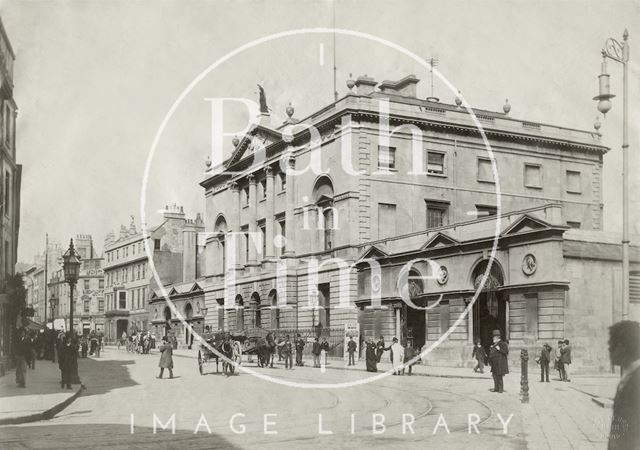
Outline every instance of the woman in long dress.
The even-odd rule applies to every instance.
[[[374,343],[372,338],[368,338],[366,342],[366,370],[369,372],[377,372],[377,345]]]
[[[394,375],[400,375],[403,367],[404,361],[404,347],[399,344],[398,340],[395,336],[392,341],[394,342],[391,347],[392,353],[392,362],[394,370]]]

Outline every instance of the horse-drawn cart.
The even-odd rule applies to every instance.
[[[245,339],[243,335],[235,336],[228,333],[215,333],[217,334],[205,337],[205,341],[201,342],[198,351],[198,359],[197,357],[199,372],[201,375],[205,375],[205,370],[207,365],[215,360],[216,366],[216,373],[219,373],[219,360],[222,359],[222,366],[224,375],[232,375],[235,371],[236,365],[241,365],[242,343]]]

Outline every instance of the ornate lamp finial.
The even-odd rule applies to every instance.
[[[232,140],[232,145],[233,143],[234,147],[237,147],[240,141],[238,137],[236,136],[234,136]]]
[[[355,85],[355,80],[353,80],[352,73],[349,74],[349,78],[346,82],[346,84],[350,92],[352,92],[352,90]]]
[[[508,99],[507,100],[506,98],[505,103],[503,106],[503,110],[505,114],[508,114],[510,112],[511,108],[511,106]]]
[[[598,116],[596,116],[593,126],[597,133],[598,132],[601,127],[601,123]]]
[[[292,117],[294,113],[294,109],[291,103],[290,101],[285,111],[288,117],[290,118]]]
[[[460,90],[458,90],[458,93],[456,97],[455,98],[455,103],[459,109],[462,104],[462,99]]]

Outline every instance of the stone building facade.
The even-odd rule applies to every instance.
[[[91,331],[104,331],[105,302],[104,289],[103,259],[96,251],[93,245],[92,235],[75,235],[74,246],[80,257],[81,264],[79,277],[74,290],[74,330],[80,333],[87,334]],[[58,262],[58,268],[52,272],[49,280],[48,289],[50,297],[48,301],[50,309],[47,313],[48,317],[54,317],[54,327],[60,328],[63,324],[64,328],[68,330],[70,325],[70,288],[66,281],[62,265]]]
[[[128,228],[122,225],[118,238],[111,232],[105,241],[106,318],[105,335],[108,341],[112,342],[120,338],[124,331],[129,335],[133,332],[145,331],[152,328],[151,321],[155,320],[154,314],[150,314],[150,295],[159,288],[149,268],[149,262],[145,247],[145,233],[138,231],[133,222]],[[197,228],[193,233],[194,239],[198,231],[203,231],[201,218],[187,219],[182,207],[170,204],[162,213],[162,223],[148,231],[146,243],[152,255],[154,267],[165,286],[182,282],[184,264],[195,271],[195,259],[183,260],[184,247],[183,236],[185,229]]]
[[[464,365],[470,342],[479,338],[486,346],[492,329],[500,329],[506,338],[519,345],[534,345],[572,334],[595,359],[602,356],[602,344],[592,351],[594,334],[582,336],[580,308],[573,308],[569,295],[582,289],[565,269],[573,264],[575,274],[587,266],[573,262],[581,253],[564,252],[566,238],[573,232],[599,232],[602,228],[602,167],[605,151],[598,134],[517,119],[510,115],[510,104],[501,112],[473,109],[475,117],[459,106],[415,98],[417,79],[411,75],[401,80],[378,83],[366,76],[354,81],[355,91],[300,121],[293,118],[293,108],[288,109],[289,120],[275,128],[266,113],[244,138],[234,140],[232,156],[220,167],[210,167],[204,182],[207,230],[205,295],[207,323],[220,330],[259,328],[302,330],[328,335],[356,320],[363,336],[396,336],[417,347],[433,344],[446,334],[446,340],[431,353],[435,359]],[[607,316],[593,325],[601,334],[616,316]],[[403,266],[413,259],[427,259],[434,263],[418,262],[398,279]],[[469,315],[456,322],[468,305]],[[499,251],[490,259],[494,241]],[[597,264],[615,264],[610,259]]]
[[[9,278],[15,275],[15,267],[17,260],[18,239],[20,224],[20,198],[22,166],[16,162],[16,128],[17,106],[13,96],[13,67],[15,55],[3,24],[0,19],[0,366],[4,365],[10,356],[12,347],[11,338],[12,331],[15,327],[10,306],[11,300],[7,290],[7,283]]]

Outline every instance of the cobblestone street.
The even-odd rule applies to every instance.
[[[80,361],[81,378],[87,389],[78,399],[51,420],[0,428],[0,447],[7,448],[157,448],[276,448],[285,443],[295,443],[296,448],[316,448],[323,445],[338,448],[387,447],[401,445],[406,448],[461,448],[472,445],[477,448],[550,448],[549,442],[555,441],[555,448],[604,448],[606,444],[606,410],[590,401],[589,396],[563,384],[532,384],[532,403],[523,406],[519,400],[519,374],[510,374],[506,379],[506,394],[489,393],[490,381],[438,376],[387,377],[375,382],[343,389],[305,389],[302,394],[290,395],[295,388],[262,380],[244,372],[229,378],[215,374],[215,363],[208,367],[213,373],[200,376],[195,358],[181,354],[175,357],[175,379],[156,379],[158,355],[138,355],[109,347],[100,360],[90,359]],[[360,379],[368,375],[363,371],[327,369],[323,374],[319,369],[304,367],[290,371],[278,366],[273,369],[256,369],[278,379],[306,383],[333,383]],[[171,433],[170,417],[175,414],[175,434]],[[472,426],[469,434],[469,420],[477,423],[478,436]],[[157,431],[153,432],[154,413],[157,418]],[[557,435],[565,435],[565,440],[557,443]],[[580,411],[580,418],[572,413],[572,408]],[[503,421],[507,423],[507,433],[503,434]],[[255,368],[255,363],[245,363],[247,367]],[[373,420],[379,423],[373,432]]]

